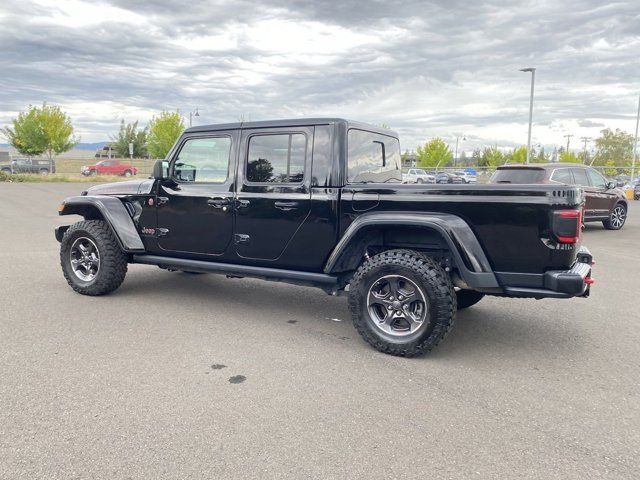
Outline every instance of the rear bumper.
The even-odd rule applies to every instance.
[[[580,247],[575,264],[568,270],[549,271],[542,274],[496,274],[499,281],[503,286],[504,293],[508,296],[530,298],[557,298],[588,297],[590,292],[590,287],[593,282],[591,275],[593,260],[592,255],[586,247]]]

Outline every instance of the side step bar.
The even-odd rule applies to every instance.
[[[338,289],[339,276],[319,273],[269,268],[234,264],[218,263],[196,260],[142,254],[134,254],[132,263],[155,265],[165,268],[211,273],[224,274],[234,276],[249,277],[308,286],[315,286],[332,293]]]

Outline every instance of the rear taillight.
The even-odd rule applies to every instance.
[[[581,232],[582,214],[582,209],[576,210],[564,210],[554,212],[553,223],[553,233],[558,242],[568,244],[577,243]]]

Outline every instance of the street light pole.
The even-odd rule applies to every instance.
[[[519,70],[525,72],[531,72],[531,85],[530,100],[529,119],[528,138],[527,147],[526,164],[529,164],[530,160],[531,142],[532,124],[533,104],[534,92],[535,78],[535,74],[536,68],[530,67]]]
[[[455,168],[458,155],[458,148],[460,136],[456,135],[456,140],[455,153],[453,161],[453,165]],[[462,141],[466,140],[466,139],[463,135],[462,137]]]
[[[638,109],[636,125],[634,144],[633,154],[633,158],[631,174],[631,182],[633,182],[635,174],[635,168],[637,156],[637,151],[638,133],[640,121],[640,97],[639,95],[638,104]]]
[[[189,127],[192,127],[192,121],[193,117],[198,117],[200,116],[198,110],[197,106],[194,112],[190,111],[189,114]]]

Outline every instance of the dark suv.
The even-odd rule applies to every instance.
[[[584,222],[601,221],[606,229],[613,230],[618,230],[622,228],[626,220],[628,208],[627,199],[623,191],[617,188],[615,183],[607,180],[603,175],[596,170],[586,165],[566,163],[553,163],[549,164],[517,165],[507,165],[499,167],[490,179],[490,183],[497,184],[561,184],[578,186],[583,189],[585,197]]]
[[[0,171],[13,174],[34,173],[45,175],[56,172],[55,162],[47,159],[20,157],[18,158],[14,158],[11,162],[0,165]]]
[[[61,215],[82,215],[85,220],[56,228],[62,271],[69,285],[81,295],[104,295],[120,287],[130,263],[154,265],[167,270],[224,274],[230,277],[251,277],[318,287],[333,296],[348,292],[352,322],[364,339],[380,351],[401,356],[419,355],[436,346],[452,326],[457,310],[472,306],[486,295],[537,298],[587,297],[590,290],[592,257],[580,243],[580,218],[583,201],[581,189],[564,185],[403,185],[398,134],[386,129],[337,118],[304,119],[197,126],[184,131],[165,160],[155,163],[153,178],[95,186],[77,196],[68,198],[58,207]]]

